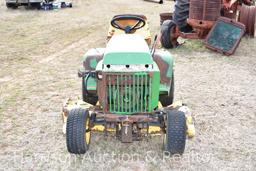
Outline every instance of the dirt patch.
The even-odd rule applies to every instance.
[[[172,10],[173,1],[166,1],[164,5],[149,3],[142,0],[113,0],[109,1],[101,0],[74,1],[74,8],[47,12],[21,8],[17,10],[7,10],[3,0],[0,0],[0,60],[0,136],[0,169],[21,170],[75,170],[79,169],[98,170],[166,170],[170,169],[181,170],[254,170],[256,157],[256,106],[256,70],[255,39],[244,38],[236,52],[233,56],[227,57],[210,51],[204,48],[201,41],[187,41],[182,47],[170,51],[175,59],[175,99],[184,101],[192,110],[196,119],[197,136],[193,140],[188,140],[184,156],[168,158],[162,155],[162,137],[152,137],[147,140],[130,144],[123,144],[112,137],[105,137],[98,133],[94,134],[89,153],[83,156],[70,155],[66,150],[65,137],[62,133],[62,125],[60,112],[62,101],[68,97],[81,96],[81,81],[77,76],[77,70],[81,65],[81,58],[88,49],[94,47],[104,47],[109,21],[113,15],[123,13],[142,13],[148,17],[153,36],[159,29],[159,13]]]

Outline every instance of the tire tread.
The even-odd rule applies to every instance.
[[[173,155],[174,154],[178,154],[182,155],[184,153],[186,141],[186,122],[185,115],[183,112],[175,110],[173,110],[167,112],[167,122],[166,135],[166,139],[165,150],[169,152]]]
[[[86,144],[85,139],[85,124],[87,120],[88,118],[89,120],[89,114],[87,110],[79,108],[74,109],[70,110],[67,121],[66,133],[67,132],[66,136],[67,148],[70,153],[79,154],[83,154],[88,150],[89,146],[89,145]]]

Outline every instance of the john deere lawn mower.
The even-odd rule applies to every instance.
[[[82,81],[82,94],[83,100],[68,100],[64,104],[63,110],[64,126],[64,133],[66,130],[66,136],[67,148],[70,153],[79,154],[84,154],[89,148],[91,140],[91,133],[97,129],[105,132],[105,135],[112,133],[122,142],[127,143],[140,140],[155,131],[161,131],[164,135],[164,150],[173,154],[183,154],[187,136],[193,136],[194,132],[191,116],[187,109],[187,107],[181,104],[173,104],[174,92],[174,81],[173,58],[169,52],[162,50],[155,50],[156,39],[151,49],[149,47],[150,41],[148,25],[146,17],[141,15],[132,15],[118,15],[113,17],[109,31],[107,47],[90,49],[85,55],[83,59],[83,69],[79,70],[78,74]]]

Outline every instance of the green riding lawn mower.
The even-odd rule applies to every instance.
[[[84,55],[83,62],[83,68],[79,70],[78,74],[82,79],[82,95],[83,99],[75,101],[70,99],[64,103],[62,115],[64,120],[64,131],[66,135],[67,148],[70,153],[79,154],[83,154],[88,151],[91,140],[91,135],[93,131],[99,130],[103,131],[106,135],[114,133],[117,139],[125,143],[129,143],[140,140],[156,132],[162,133],[164,140],[164,150],[172,154],[182,154],[184,151],[187,137],[193,137],[195,132],[191,114],[186,106],[179,102],[173,103],[174,93],[174,79],[173,58],[169,52],[164,50],[155,49],[158,40],[156,36],[152,48],[148,48],[151,41],[146,17],[142,15],[135,15],[127,14],[125,15],[118,15],[113,17],[109,31],[108,42],[106,48],[99,48],[91,49]]]

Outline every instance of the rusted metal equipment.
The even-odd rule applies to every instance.
[[[205,38],[211,28],[220,15],[221,4],[221,0],[190,0],[189,15],[189,19],[188,17],[187,22],[195,31],[196,32],[192,34],[195,36],[193,36],[190,34],[187,35],[186,38]]]
[[[252,37],[254,36],[255,26],[255,22],[256,8],[253,4],[253,0],[190,0],[176,0],[175,9],[173,16],[173,21],[170,19],[164,22],[161,28],[161,42],[163,47],[168,48],[172,48],[177,47],[178,43],[177,41],[178,37],[186,38],[191,39],[205,39],[209,32],[212,28],[216,21],[220,16],[224,16],[231,19],[238,21],[242,23],[246,26],[246,33]]]
[[[186,38],[191,39],[204,39],[207,35],[209,31],[212,27],[214,23],[220,15],[221,5],[221,0],[183,0],[177,0],[175,6],[175,10],[173,14],[173,22],[167,21],[162,25],[161,30],[162,35],[161,40],[162,45],[166,48],[172,48],[177,47],[178,43],[177,41],[178,37]]]
[[[172,17],[173,13],[160,13],[160,25],[162,25],[165,20],[172,20],[173,18]]]
[[[220,17],[215,23],[215,24],[209,33],[205,41],[206,47],[218,52],[222,53],[226,55],[232,55],[235,51],[239,44],[241,39],[245,32],[245,26],[241,23],[231,19],[229,19],[225,17]]]
[[[246,27],[246,32],[249,36],[254,37],[255,27],[256,8],[255,6],[250,6],[244,5],[240,7],[240,11],[238,19],[239,22],[243,23]]]
[[[256,7],[253,0],[245,0],[241,1],[233,0],[223,0],[222,13],[222,15],[229,18],[234,19],[242,23],[246,26],[246,34],[247,34],[252,37],[254,36],[255,28],[255,23]]]
[[[90,111],[90,116],[91,120],[88,126],[90,131],[98,131],[103,132],[107,135],[110,134],[115,133],[117,138],[126,143],[141,140],[145,134],[149,134],[161,136],[163,129],[159,124],[159,113],[161,116],[163,112],[169,110],[175,110],[180,111],[185,113],[187,130],[186,133],[189,138],[195,137],[195,131],[194,122],[190,111],[187,106],[183,105],[181,101],[174,102],[173,104],[166,107],[160,106],[155,112],[149,113],[139,113],[131,115],[119,115],[111,113],[104,113],[100,105],[95,105],[95,106],[78,99],[67,99],[63,104],[62,113],[63,123],[63,133],[66,134],[68,117],[71,112],[75,110],[82,109]]]
[[[153,71],[148,73],[141,74],[127,73],[102,73],[103,79],[99,81],[98,86],[98,90],[103,90],[99,92],[99,100],[103,106],[104,112],[117,113],[145,113],[149,112],[150,108],[148,107],[151,105],[150,99],[153,97],[144,98],[146,94],[152,95],[151,83],[153,78]],[[114,94],[117,90],[119,93]]]

